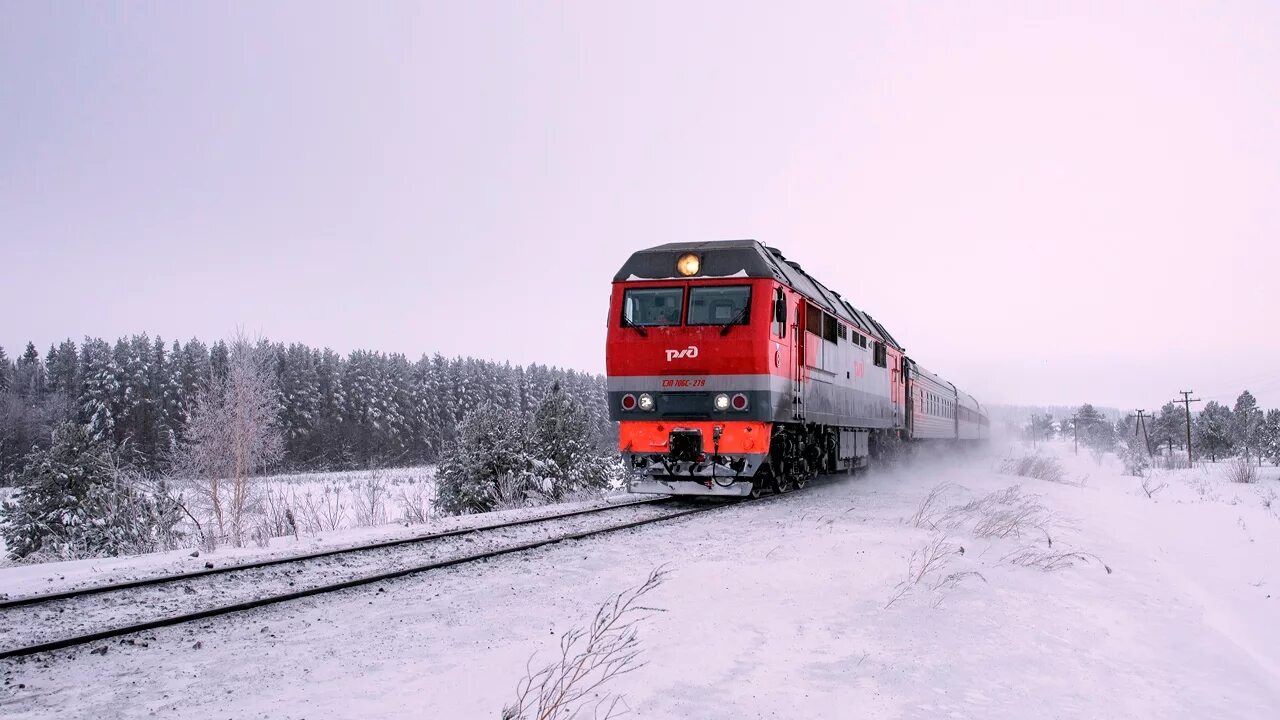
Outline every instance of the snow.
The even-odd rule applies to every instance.
[[[625,281],[629,282],[640,281],[667,280],[688,280],[689,278],[685,276],[675,276],[650,278],[637,276],[632,272]],[[702,274],[697,277],[701,278],[721,279],[742,278],[749,277],[745,269],[741,269],[729,275],[718,275]]]
[[[993,455],[929,459],[895,470],[821,480],[801,493],[403,579],[146,634],[130,645],[110,642],[105,656],[78,649],[2,664],[4,717],[462,718],[497,717],[534,655],[534,666],[550,660],[564,631],[588,622],[601,602],[665,562],[672,574],[644,603],[661,609],[639,628],[645,666],[605,688],[623,695],[635,718],[767,718],[1272,718],[1280,716],[1280,552],[1280,504],[1265,505],[1280,483],[1271,467],[1257,486],[1230,485],[1217,467],[1162,473],[1166,487],[1148,498],[1137,478],[1123,477],[1112,458],[1101,464],[1057,444],[1046,450],[1062,456],[1068,484],[1001,475]],[[910,522],[930,489],[953,482],[942,503],[947,507],[1019,485],[1021,496],[1044,507],[1046,528],[1004,538],[976,538],[972,522],[935,529]],[[976,572],[949,589],[922,582],[886,608],[908,569],[909,556],[939,537],[966,552],[949,555],[947,572]],[[1056,548],[1091,553],[1087,559],[1053,572],[1000,562],[1020,546],[1047,550],[1046,532]]]

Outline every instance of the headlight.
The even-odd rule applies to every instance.
[[[638,405],[641,410],[650,411],[654,409],[654,402],[652,396],[647,393],[641,393],[638,398]]]
[[[700,259],[697,254],[688,253],[681,256],[677,262],[677,269],[680,274],[686,277],[696,275],[700,269]]]
[[[726,411],[730,406],[730,397],[726,394],[722,393],[715,396],[714,401],[714,406],[717,411]]]

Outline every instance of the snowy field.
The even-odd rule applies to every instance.
[[[308,547],[325,544],[335,532],[359,528],[375,528],[392,523],[415,525],[433,521],[437,517],[433,507],[435,466],[283,474],[254,478],[245,526],[251,529],[244,544],[262,548],[277,546],[286,549],[304,545]],[[184,517],[177,528],[189,538],[186,544],[193,547],[199,544],[194,524]],[[203,515],[199,493],[189,489],[185,494],[194,512]],[[245,548],[227,548],[224,541],[217,550],[219,554],[246,556]],[[16,564],[3,553],[4,541],[0,537],[0,567]],[[0,488],[0,501],[10,499],[16,492],[16,488]],[[294,514],[294,525],[288,524],[286,510]],[[98,559],[91,562],[111,564],[118,561]],[[0,593],[11,592],[0,583]]]
[[[1066,472],[1060,483],[1001,474],[1000,452],[1022,454],[1023,448],[996,447],[993,455],[920,461],[902,469],[822,480],[801,493],[401,580],[149,633],[134,646],[115,642],[4,664],[0,712],[7,718],[495,718],[509,701],[532,656],[534,668],[555,658],[562,634],[589,622],[602,602],[665,563],[671,574],[643,602],[658,609],[638,627],[644,666],[599,689],[623,695],[633,718],[1280,718],[1280,504],[1271,500],[1280,487],[1274,467],[1254,486],[1227,483],[1219,466],[1156,473],[1152,483],[1121,475],[1118,463],[1073,456],[1068,445],[1041,451],[1061,455]],[[51,585],[52,565],[0,570],[0,585]],[[368,529],[329,533],[326,542],[365,539]]]
[[[390,522],[423,522],[433,517],[432,502],[434,495],[434,466],[293,474],[269,476],[258,480],[258,512],[272,530],[275,537],[287,535],[287,524],[282,516],[285,508],[293,509],[300,532],[313,534],[357,527],[377,526]]]

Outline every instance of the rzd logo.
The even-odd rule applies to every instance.
[[[666,349],[666,360],[670,362],[676,359],[685,358],[696,358],[698,355],[698,348],[695,346],[690,346],[682,350],[672,349]]]

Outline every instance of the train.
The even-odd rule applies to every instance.
[[[882,324],[824,285],[776,249],[753,239],[663,244],[633,253],[613,278],[606,346],[606,379],[610,418],[618,423],[620,456],[628,471],[628,492],[743,497],[802,488],[816,475],[865,468],[873,458],[899,453],[923,443],[975,444],[990,438],[988,413],[974,397],[919,364]]]

